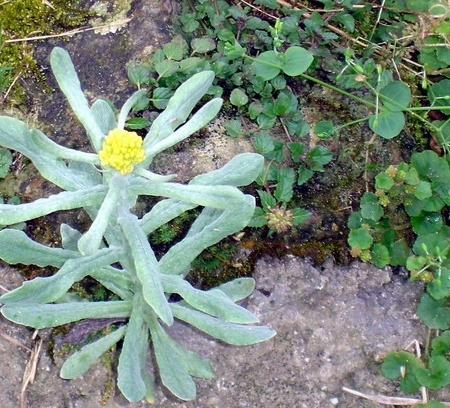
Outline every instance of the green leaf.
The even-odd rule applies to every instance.
[[[181,35],[177,35],[170,42],[163,46],[163,52],[166,58],[170,60],[180,61],[187,55],[188,51],[188,45]]]
[[[162,320],[170,326],[173,322],[173,317],[163,290],[158,262],[151,248],[146,235],[137,221],[137,217],[131,213],[125,212],[120,214],[117,220],[129,244],[134,263],[137,277],[141,285],[144,298],[147,303]]]
[[[277,119],[275,115],[267,115],[263,113],[256,118],[256,122],[257,122],[259,128],[263,130],[271,129],[274,125]]]
[[[217,289],[213,289],[206,291],[195,289],[183,278],[178,275],[162,275],[162,281],[165,293],[178,293],[190,306],[210,315],[217,317],[221,320],[236,323],[246,324],[258,322],[258,319],[250,312],[244,308],[235,304],[221,291]]]
[[[310,166],[311,170],[316,171],[323,171],[323,166],[329,163],[333,159],[333,154],[325,146],[317,145],[312,148],[306,155],[306,161]]]
[[[104,136],[96,121],[94,116],[89,108],[87,99],[81,89],[81,86],[73,64],[67,51],[56,46],[51,52],[50,61],[51,67],[60,88],[66,97],[73,111],[86,130],[90,139],[92,145],[97,153],[101,148],[102,140]]]
[[[370,248],[373,242],[373,238],[365,228],[361,227],[361,228],[354,230],[350,231],[348,238],[348,242],[351,247],[358,247],[361,249],[366,249]]]
[[[89,256],[76,258],[67,260],[57,273],[49,277],[38,277],[32,280],[26,281],[20,287],[1,296],[0,301],[4,303],[47,303],[56,301],[64,295],[71,287],[76,282],[81,280],[90,273],[91,270],[100,269],[118,261],[121,255],[117,248],[105,248]]]
[[[326,120],[325,120],[318,122],[314,127],[314,132],[320,139],[325,140],[330,139],[333,135],[337,134],[336,133],[333,122]]]
[[[263,207],[263,209],[267,211],[270,207],[275,207],[277,203],[275,198],[269,193],[265,191],[261,190],[257,190],[257,192],[261,201],[261,203]]]
[[[299,225],[312,215],[311,212],[301,208],[294,208],[293,212],[294,214],[293,225]]]
[[[386,108],[390,111],[403,111],[408,108],[411,101],[411,92],[409,86],[403,82],[397,81],[391,82],[380,91],[380,97],[385,108]]]
[[[21,263],[27,265],[36,265],[42,267],[50,265],[58,267],[62,267],[65,262],[70,259],[79,257],[79,252],[58,248],[48,247],[38,243],[29,238],[24,232],[14,229],[4,229],[0,231],[0,258],[9,264],[14,264]]]
[[[376,243],[373,247],[371,251],[371,262],[376,266],[379,268],[383,268],[390,263],[390,258],[389,251],[387,247],[379,243]]]
[[[151,76],[150,67],[146,64],[135,61],[131,61],[127,66],[127,74],[130,81],[131,82],[139,87],[149,81]]]
[[[203,54],[207,53],[210,51],[214,50],[216,47],[215,41],[210,37],[203,37],[199,38],[194,38],[191,42],[192,54],[196,53]]]
[[[434,280],[427,285],[427,291],[434,299],[438,300],[450,297],[450,269],[442,267],[434,272]]]
[[[394,179],[386,174],[386,172],[383,172],[378,174],[375,178],[375,188],[377,189],[381,189],[387,191],[394,185]]]
[[[258,132],[253,145],[257,152],[263,155],[264,155],[274,150],[275,145],[273,139],[270,138],[267,133],[263,132]]]
[[[405,118],[403,112],[393,111],[385,111],[378,114],[374,115],[369,118],[369,125],[370,129],[380,136],[386,139],[390,139],[396,136],[401,132],[405,125]]]
[[[173,95],[173,91],[169,88],[157,88],[153,91],[151,100],[156,109],[165,109],[167,106],[168,102]]]
[[[428,364],[428,369],[424,368],[421,369],[416,372],[416,376],[421,385],[422,385],[429,389],[436,390],[450,384],[450,363],[445,356],[436,355],[430,358]]]
[[[134,305],[126,331],[119,359],[118,368],[118,377],[117,381],[118,387],[127,400],[131,402],[137,402],[143,399],[147,393],[147,386],[145,378],[143,374],[146,370],[145,363],[145,359],[148,349],[148,329],[143,319],[144,312],[142,303],[135,300]]]
[[[159,370],[160,377],[162,382],[174,395],[183,400],[193,400],[196,396],[196,386],[189,373],[180,358],[179,354],[180,350],[174,346],[174,342],[165,332],[155,318],[150,323],[151,330],[150,331],[155,355]]]
[[[98,358],[112,347],[119,341],[120,341],[125,334],[127,325],[121,327],[98,340],[83,347],[81,350],[77,351],[66,360],[61,368],[60,376],[64,379],[73,379],[84,374]]]
[[[403,351],[399,351],[397,352],[392,352],[387,354],[381,366],[382,373],[388,378],[391,379],[401,378],[400,386],[403,391],[407,393],[412,393],[418,391],[421,385],[416,378],[417,370],[423,367],[423,363],[416,357],[410,353]]]
[[[416,186],[414,193],[415,197],[419,199],[420,200],[424,200],[431,197],[433,193],[432,192],[431,184],[429,182],[423,181],[419,181],[419,182]]]
[[[411,222],[414,232],[419,235],[428,234],[438,232],[443,228],[444,222],[441,214],[435,213],[422,213],[416,217],[411,217]]]
[[[127,301],[109,301],[105,302],[83,302],[54,304],[26,303],[17,304],[13,303],[4,305],[1,310],[4,317],[13,322],[38,329],[60,326],[69,323],[84,319],[109,318],[116,318],[129,317],[132,309],[132,303]]]
[[[291,155],[291,159],[295,162],[293,163],[299,163],[302,159],[306,158],[304,156],[306,151],[305,146],[303,143],[295,142],[288,142],[287,145]]]
[[[449,352],[450,354],[450,331],[446,330],[448,331],[445,331],[441,334],[433,339],[431,343],[432,355],[433,356],[440,355],[444,356],[448,355]]]
[[[125,123],[125,128],[131,130],[139,130],[144,129],[149,126],[151,122],[147,119],[140,117],[133,117],[135,118],[128,119]]]
[[[301,185],[307,182],[313,175],[313,171],[305,166],[306,165],[300,165],[298,169],[298,177],[297,184],[300,185]]]
[[[179,67],[179,63],[177,61],[169,60],[164,60],[160,62],[159,62],[154,65],[155,70],[161,78],[168,77],[174,74],[178,71]]]
[[[280,54],[273,51],[267,51],[260,54],[253,63],[255,75],[260,77],[267,81],[272,79],[279,75],[281,71],[282,67],[282,63],[281,59]]]
[[[272,338],[277,332],[265,326],[255,326],[243,325],[221,321],[218,319],[210,316],[198,311],[186,308],[175,303],[170,303],[172,310],[175,317],[189,324],[210,335],[227,343],[235,345],[248,345],[258,343]]]
[[[3,148],[0,148],[0,178],[4,178],[9,172],[10,167],[12,163],[12,156],[11,152],[7,149]]]
[[[281,168],[278,173],[277,178],[277,185],[275,190],[273,194],[276,200],[283,202],[288,202],[292,199],[293,193],[293,186],[296,177],[295,170],[291,168]]]
[[[177,93],[184,83],[169,101],[166,109],[158,117],[153,123],[148,135],[144,140],[144,147],[146,151],[147,159],[140,166],[144,166],[152,160],[155,155],[187,138],[204,126],[216,116],[220,109],[223,101],[219,98],[215,98],[211,100],[204,105],[192,116],[188,122],[171,133],[167,133],[172,127],[178,121],[185,109],[180,107],[178,112],[172,112],[172,108],[170,108],[171,102],[174,98],[178,99]],[[171,123],[166,123],[164,130],[160,129],[161,124],[159,120],[162,116],[167,119],[166,112],[171,112],[169,117],[173,117]],[[184,101],[187,104],[189,100],[185,95]],[[151,144],[154,136],[156,140]]]
[[[101,203],[106,193],[106,186],[100,185],[100,186],[74,192],[70,192],[64,191],[56,195],[45,198],[39,199],[33,202],[19,205],[7,204],[0,205],[0,225],[10,225],[40,217],[59,210],[68,210],[93,205],[97,205]]]
[[[297,76],[304,72],[308,69],[311,64],[313,60],[313,56],[310,52],[303,48],[296,46],[290,46],[286,51],[283,56],[282,60],[282,65],[281,70],[287,75],[292,77]]]
[[[292,109],[292,103],[291,98],[287,94],[283,92],[279,94],[274,103],[274,112],[277,116],[281,116],[286,114],[290,112]]]
[[[371,193],[365,193],[361,199],[360,204],[361,210],[361,214],[364,218],[372,220],[376,222],[380,220],[380,218],[384,215],[384,211],[382,207],[378,203],[378,198],[375,194]]]
[[[234,88],[230,95],[230,100],[231,104],[239,107],[247,104],[249,100],[248,96],[247,95],[244,90],[239,88]]]
[[[439,329],[446,330],[450,328],[450,310],[448,304],[448,299],[444,298],[444,299],[437,300],[435,299],[427,293],[424,293],[421,300],[417,310],[417,314],[429,328],[434,329]]]
[[[215,288],[220,290],[224,293],[234,302],[244,299],[250,295],[253,291],[255,287],[255,280],[252,278],[237,278],[233,280],[220,285]]]
[[[441,112],[445,114],[450,114],[450,99],[449,95],[450,83],[450,79],[445,79],[431,85],[428,89],[428,95],[430,99],[431,106],[437,108],[442,107]]]

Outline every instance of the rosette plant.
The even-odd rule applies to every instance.
[[[194,108],[212,84],[214,73],[209,71],[198,73],[181,85],[170,100],[165,111],[158,116],[144,138],[123,129],[129,112],[145,91],[137,91],[126,102],[116,118],[113,109],[101,98],[90,106],[83,92],[70,56],[60,47],[51,52],[51,66],[58,83],[74,112],[84,127],[93,149],[92,153],[77,151],[58,145],[39,131],[14,118],[0,117],[0,145],[18,151],[30,159],[41,175],[65,191],[22,205],[0,205],[0,224],[6,227],[57,211],[81,208],[92,218],[89,230],[83,233],[66,224],[60,226],[62,248],[51,247],[38,243],[19,230],[7,227],[0,231],[0,258],[11,264],[29,264],[59,268],[53,276],[36,278],[0,297],[2,315],[11,321],[38,329],[58,326],[87,319],[117,318],[124,322],[113,325],[107,334],[84,346],[69,357],[62,366],[61,376],[68,380],[84,374],[96,359],[118,342],[123,341],[118,362],[118,388],[129,401],[153,400],[154,372],[146,367],[152,350],[162,384],[181,400],[195,399],[196,387],[192,377],[208,378],[214,375],[209,362],[178,344],[169,336],[167,329],[177,319],[193,326],[213,337],[234,345],[250,345],[270,338],[276,333],[268,327],[253,325],[259,321],[251,312],[235,303],[252,293],[254,282],[251,278],[238,279],[206,291],[194,288],[185,278],[191,263],[204,249],[246,226],[255,211],[254,198],[241,192],[237,187],[251,183],[262,169],[263,160],[260,155],[250,153],[238,155],[220,169],[195,177],[186,185],[173,182],[173,176],[155,174],[148,169],[155,155],[186,138],[209,122],[220,110],[222,99],[212,99],[191,115]],[[184,238],[157,260],[148,240],[148,235],[157,228],[194,207],[201,207],[201,211]],[[70,290],[73,284],[90,275],[115,295],[118,300],[93,302],[77,298]],[[143,216],[139,219],[132,211],[139,196],[163,197]],[[175,302],[171,300],[171,294],[177,294]]]

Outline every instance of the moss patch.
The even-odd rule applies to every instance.
[[[35,0],[11,0],[2,2],[0,6],[0,25],[2,32],[2,41],[0,45],[0,67],[12,67],[12,77],[32,77],[43,83],[43,75],[34,57],[32,41],[13,41],[19,39],[56,34],[80,27],[87,23],[90,13],[79,5],[80,1],[72,0],[53,0],[49,1]],[[9,103],[16,104],[21,102],[25,95],[23,88],[15,85],[13,93],[9,95]]]

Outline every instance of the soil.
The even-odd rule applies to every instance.
[[[239,248],[238,256],[252,260],[256,290],[244,304],[263,322],[277,331],[277,336],[269,341],[250,347],[233,347],[219,343],[181,324],[173,325],[172,336],[188,348],[211,360],[218,376],[212,380],[198,380],[198,398],[193,402],[178,401],[158,387],[155,407],[184,407],[188,408],[227,407],[372,408],[381,405],[344,392],[341,387],[347,387],[370,394],[401,395],[394,382],[383,378],[378,362],[384,353],[406,347],[413,340],[423,341],[428,334],[414,313],[423,289],[421,284],[411,282],[402,274],[387,268],[381,270],[367,264],[349,262],[345,241],[345,219],[366,186],[364,163],[369,132],[366,127],[358,127],[328,145],[336,157],[328,169],[302,188],[302,202],[314,215],[291,235],[289,245],[283,237],[273,237],[252,249]],[[142,407],[151,405],[145,402],[131,405],[114,386],[114,358],[97,363],[84,377],[71,381],[60,380],[59,371],[62,361],[55,343],[55,332],[45,330],[35,333],[26,327],[16,326],[0,316],[0,407],[5,408],[27,407],[40,408]],[[66,48],[71,55],[89,100],[104,96],[119,106],[134,89],[126,79],[125,65],[132,58],[141,58],[170,40],[170,3],[153,0],[134,0],[127,16],[133,19],[118,32],[103,35],[88,31],[65,40],[51,40],[36,47],[36,54],[44,68],[48,68],[48,58],[51,48],[57,45]],[[182,175],[178,180],[184,182],[196,174],[219,167],[235,154],[252,149],[247,140],[227,138],[222,134],[220,119],[207,128],[199,140],[187,144],[173,156],[161,156],[158,163],[165,173],[177,172]],[[81,129],[72,116],[60,92],[56,90],[51,96],[37,93],[32,103],[42,130],[55,140],[70,147],[87,148]],[[396,163],[406,158],[412,140],[404,133],[395,143],[378,140],[369,146],[367,156],[377,163]],[[16,193],[28,191],[27,200],[33,200],[53,191],[32,170],[26,170]],[[315,87],[306,90],[310,103],[303,113],[318,121],[323,102],[331,97]],[[16,288],[24,278],[15,270],[4,265],[0,269],[0,290]],[[52,235],[60,219],[56,218],[47,224],[38,224],[39,233],[56,242]],[[35,377],[32,385],[21,379],[27,371],[27,362],[35,363]],[[357,108],[344,98],[337,102],[339,113]],[[50,85],[56,87],[50,76]],[[83,223],[83,218],[73,221]]]

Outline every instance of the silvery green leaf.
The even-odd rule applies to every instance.
[[[118,369],[118,386],[123,395],[131,402],[136,402],[141,400],[146,396],[147,390],[146,382],[141,373],[145,371],[145,360],[146,350],[148,346],[148,329],[146,324],[143,319],[143,312],[142,305],[139,301],[135,301],[126,332],[119,360]]]
[[[65,161],[54,152],[47,150],[43,147],[51,145],[51,141],[47,144],[43,142],[42,138],[47,138],[41,132],[29,130],[26,124],[16,119],[7,117],[0,117],[0,145],[9,149],[18,151],[31,160],[43,177],[66,190],[74,190],[91,186],[91,183],[86,184],[86,179],[84,175],[75,173],[69,169]],[[83,158],[90,157],[86,160],[91,160],[93,156],[83,156]]]
[[[184,123],[195,106],[198,102],[205,94],[212,83],[214,78],[214,73],[211,71],[204,71],[194,75],[179,87],[169,101],[166,108],[156,119],[153,123],[150,130],[144,140],[144,145],[146,149],[170,135],[171,135],[180,124]]]
[[[123,326],[96,341],[85,346],[70,356],[64,363],[61,369],[60,374],[61,378],[66,379],[73,379],[84,374],[97,359],[117,343],[125,334],[126,326]]]
[[[259,321],[253,314],[244,308],[236,304],[226,295],[221,291],[217,289],[213,289],[206,291],[196,289],[188,282],[178,275],[162,275],[162,281],[165,293],[177,293],[191,306],[203,312],[216,317],[224,321],[243,324],[256,323]]]
[[[17,303],[21,302],[28,303],[39,303],[52,302],[56,301],[68,291],[74,283],[81,280],[92,271],[98,268],[102,268],[116,262],[120,259],[121,251],[110,248],[105,248],[92,255],[84,257],[78,257],[74,259],[68,259],[56,274],[49,277],[38,277],[30,281],[26,281],[18,288],[5,294],[0,297],[0,302],[7,303]]]
[[[95,318],[104,318],[129,317],[132,309],[132,302],[128,301],[108,301],[106,302],[85,302],[69,303],[51,304],[33,303],[9,304],[2,306],[1,311],[4,317],[13,322],[39,329],[58,326],[84,319]]]
[[[174,395],[183,400],[193,400],[196,396],[196,385],[180,357],[174,348],[172,343],[167,341],[168,337],[155,318],[150,327],[150,331],[155,355],[159,370],[160,377],[162,382]]]
[[[235,302],[244,299],[250,295],[253,291],[255,287],[255,280],[252,278],[237,278],[232,281],[228,282],[215,287],[225,293],[231,300]]]
[[[58,194],[45,198],[39,199],[33,202],[19,205],[6,204],[0,205],[0,225],[10,225],[29,220],[61,210],[68,210],[87,206],[100,204],[105,196],[107,191],[107,187],[103,185],[73,192],[64,191]]]
[[[193,185],[186,185],[175,183],[152,183],[144,179],[139,179],[135,178],[130,181],[129,191],[136,195],[146,195],[168,197],[198,205],[223,209],[237,208],[241,206],[244,200],[244,194],[233,186],[215,186]]]
[[[247,225],[253,214],[254,210],[254,198],[249,196],[244,196],[246,200],[243,200],[242,205],[232,210],[222,210],[209,208],[205,208],[193,224],[184,239],[171,247],[159,261],[161,273],[178,275],[184,273],[194,259],[206,248],[218,242],[227,236],[241,230]]]
[[[203,127],[208,123],[216,116],[220,109],[223,101],[219,98],[215,98],[204,105],[191,117],[187,123],[179,128],[174,132],[158,142],[153,142],[150,146],[144,139],[144,146],[146,153],[148,159],[143,163],[147,164],[155,155],[185,139]]]
[[[62,223],[60,227],[60,231],[62,247],[67,250],[75,251],[79,251],[78,250],[77,244],[82,235],[79,231],[64,223]]]
[[[91,111],[94,116],[95,116],[95,120],[104,135],[108,134],[110,130],[117,128],[117,123],[114,111],[110,104],[106,100],[102,99],[98,99],[92,104]]]
[[[73,64],[69,55],[63,48],[55,47],[52,51],[50,58],[51,67],[60,88],[65,95],[73,111],[87,131],[90,141],[96,152],[100,151],[103,135],[103,133],[96,121],[96,118],[89,108],[87,99],[81,89],[81,86]]]
[[[60,267],[68,260],[79,257],[79,253],[74,251],[57,248],[48,247],[38,243],[29,238],[24,232],[14,229],[4,229],[0,231],[0,259],[10,264],[14,264],[21,263],[27,265],[36,265],[42,267],[50,265]]]
[[[130,247],[131,252],[137,277],[142,287],[143,296],[148,305],[152,308],[162,321],[168,325],[173,324],[173,317],[167,300],[164,293],[160,277],[159,266],[155,256],[151,248],[146,235],[137,221],[137,217],[127,211],[119,214],[118,221]]]
[[[147,93],[147,90],[143,89],[137,91],[130,96],[122,107],[119,114],[118,118],[117,127],[121,129],[124,129],[126,120],[131,110],[136,103],[137,102]]]
[[[66,160],[70,160],[79,161],[92,164],[100,164],[100,162],[97,155],[92,153],[88,153],[64,147],[54,142],[50,139],[44,134],[40,131],[36,129],[32,129],[30,130],[32,138],[35,143],[37,148],[48,152],[58,157]]]
[[[94,220],[89,229],[78,241],[78,250],[84,255],[93,253],[99,249],[102,243],[105,232],[110,222],[110,218],[117,206],[121,193],[125,187],[124,183],[125,181],[123,177],[119,175],[114,175],[109,182],[109,189],[102,203]]]
[[[244,186],[253,182],[258,176],[263,168],[264,162],[263,156],[253,153],[243,153],[235,156],[226,164],[222,168],[194,177],[189,184],[214,185],[221,185]]]
[[[156,320],[155,324],[159,327],[155,330],[159,333],[159,338],[171,348],[174,356],[175,354],[183,366],[190,375],[199,378],[213,378],[215,374],[212,368],[210,361],[201,357],[195,353],[182,347],[171,338],[160,324]],[[151,325],[151,332],[155,331],[154,325]]]
[[[251,326],[225,322],[196,310],[184,307],[176,303],[170,303],[173,313],[176,318],[181,320],[216,338],[233,345],[248,345],[258,343],[272,338],[277,332],[265,326]]]

